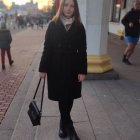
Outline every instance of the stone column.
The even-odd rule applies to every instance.
[[[110,63],[110,58],[107,51],[108,41],[108,32],[109,20],[109,16],[111,0],[78,0],[79,4],[79,8],[80,6],[83,10],[85,5],[85,10],[83,11],[80,10],[81,15],[82,17],[82,21],[86,22],[84,24],[86,29],[87,39],[87,44],[88,62],[88,73],[103,73],[108,71],[112,69],[112,65]],[[86,16],[82,13],[85,12],[86,12]]]
[[[86,23],[87,11],[86,12],[87,8],[86,10],[87,6],[87,0],[78,0],[79,9],[81,17],[82,22],[86,28]]]

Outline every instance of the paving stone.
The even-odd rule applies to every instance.
[[[109,46],[109,53],[111,47],[112,51],[113,67],[118,73],[119,71],[120,80],[114,81],[115,80],[107,81],[95,81],[97,80],[83,82],[83,87],[82,91],[83,97],[77,100],[75,100],[74,107],[71,113],[74,121],[74,125],[79,136],[81,140],[139,140],[140,136],[139,131],[140,121],[139,98],[140,100],[139,90],[139,86],[138,81],[140,81],[139,72],[139,68],[140,64],[135,55],[139,56],[138,52],[140,51],[136,47],[136,53],[132,59],[135,62],[136,66],[135,65],[131,67],[121,63],[121,55],[124,48],[122,43],[115,39],[110,41]],[[9,67],[7,63],[6,72],[0,72],[0,87],[5,92],[0,92],[0,98],[4,99],[6,102],[10,101],[11,103],[10,107],[7,112],[4,119],[0,125],[0,139],[5,140],[60,140],[58,136],[59,120],[59,114],[57,102],[54,102],[47,99],[47,86],[45,89],[45,101],[43,105],[43,115],[42,122],[41,126],[37,127],[33,127],[31,123],[27,114],[28,106],[33,97],[36,86],[39,79],[38,72],[38,64],[41,56],[42,48],[38,50],[38,54],[35,59],[36,63],[35,62],[36,66],[31,70],[27,76],[26,73],[29,69],[29,65],[31,65],[33,57],[29,54],[34,54],[38,47],[37,44],[37,39],[32,43],[36,45],[30,45],[31,49],[28,54],[29,44],[29,39],[27,45],[21,46],[25,41],[18,42],[16,45],[22,50],[18,50],[18,48],[13,47],[12,50],[14,53],[14,57],[19,55],[20,52],[21,56],[14,63],[13,67]],[[38,35],[34,30],[33,37],[41,36],[41,33],[37,31]],[[5,95],[9,95],[7,93],[14,96],[13,101],[9,97],[5,99]],[[40,96],[38,93],[37,98],[38,104],[40,100]],[[8,80],[8,84],[1,85],[1,79],[5,84]],[[21,35],[16,37],[19,39],[25,36]],[[4,106],[5,102],[2,100],[0,104]],[[16,89],[18,84],[23,88]],[[25,78],[23,84],[21,79]],[[114,44],[119,47],[114,48]],[[27,57],[29,61],[25,63]],[[26,37],[30,38],[29,33]],[[22,61],[22,65],[18,64]],[[40,94],[42,89],[39,89]],[[12,121],[9,119],[11,117]],[[22,59],[22,55],[24,56]],[[17,77],[16,79],[13,77]]]
[[[126,82],[127,83],[127,87],[126,88],[124,82],[120,81],[119,81],[115,84],[116,83],[111,83],[107,82],[107,85],[112,94],[117,100],[121,105],[125,111],[131,119],[135,126],[139,128],[140,128],[140,110],[139,105],[140,107],[140,101],[138,100],[137,99],[139,95],[135,95],[139,93],[139,91],[137,91],[136,91],[135,87],[133,90],[132,86],[133,88],[132,84],[130,85]],[[140,87],[138,87],[137,86],[137,90],[139,89],[140,90]]]
[[[121,137],[122,139],[133,140],[131,139],[136,139],[136,136],[140,136],[137,130],[138,130],[134,123],[133,122],[120,103],[112,95],[109,89],[108,89],[106,84],[103,83],[105,82],[97,82],[93,84],[92,85],[93,81],[92,83],[91,81],[92,89],[95,89],[97,96],[99,99],[99,100],[103,106],[104,109],[112,123],[114,127],[117,131]],[[123,94],[123,89],[122,92]],[[137,138],[138,140],[138,137]]]
[[[61,140],[58,135],[59,125],[59,121],[58,117],[43,117],[42,120],[42,125],[37,128],[37,132],[36,135],[35,140],[47,140],[45,139],[54,140]],[[92,132],[92,129],[89,123],[87,122],[82,122],[78,123],[74,123],[75,129],[77,132],[77,133],[81,140],[95,140],[95,138]],[[67,138],[63,139],[66,140],[67,140]]]
[[[3,140],[10,140],[12,138],[10,137],[13,131],[12,130],[8,130],[4,131],[6,130],[1,130],[0,133],[0,137],[1,135],[0,139]]]
[[[112,122],[108,116],[108,115],[102,104],[99,99],[94,89],[92,89],[91,85],[88,80],[88,82],[84,82],[83,87],[83,100],[84,100],[90,121],[91,124],[93,128],[93,131],[95,135],[97,140],[121,140],[121,138],[116,131],[116,129],[112,123]],[[88,92],[87,90],[84,90],[88,88]],[[96,82],[93,83],[96,84]]]
[[[24,31],[14,35],[13,38],[11,50],[14,61],[14,63],[12,67],[8,66],[7,60],[6,63],[6,70],[1,72],[0,73],[0,101],[4,101],[8,103],[10,105],[18,89],[24,78],[27,71],[28,70],[34,56],[42,44],[44,33],[45,35],[45,29],[43,33],[42,31],[40,32],[39,30],[38,34],[34,35],[33,34],[30,30],[29,28],[28,30],[24,30]],[[9,106],[7,104],[7,108],[5,110],[5,114]],[[30,39],[33,38],[35,39]],[[1,119],[0,122],[2,121]],[[24,40],[23,38],[24,36]],[[26,43],[25,41],[26,39]],[[3,117],[4,119],[4,116]]]

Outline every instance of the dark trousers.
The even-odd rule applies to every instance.
[[[1,61],[2,65],[5,65],[5,52],[6,52],[8,57],[9,63],[10,63],[12,59],[11,56],[10,48],[5,48],[7,49],[1,48]]]
[[[66,101],[59,101],[59,108],[61,117],[61,121],[62,125],[72,124],[72,122],[70,114],[71,110],[73,106],[73,100],[70,100]]]

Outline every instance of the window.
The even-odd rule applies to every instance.
[[[113,0],[113,4],[112,15],[112,21],[115,22],[119,22],[120,20],[121,9],[124,9],[126,5],[126,0]]]

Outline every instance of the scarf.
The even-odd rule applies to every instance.
[[[73,16],[72,18],[67,18],[63,16],[61,16],[61,20],[64,25],[64,26],[67,32],[69,30],[71,26],[74,21],[74,20]]]

